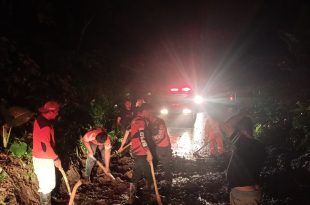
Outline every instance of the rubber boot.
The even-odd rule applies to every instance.
[[[129,195],[128,204],[133,204],[136,196],[136,185],[134,183],[130,183],[130,188],[129,193],[130,191]]]
[[[40,204],[43,205],[51,205],[51,193],[44,194],[40,192],[39,194],[40,198]]]

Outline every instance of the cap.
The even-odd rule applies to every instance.
[[[59,110],[60,105],[55,101],[49,101],[45,103],[44,106],[39,108],[39,112],[44,113],[51,111]]]

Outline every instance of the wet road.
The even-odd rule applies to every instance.
[[[170,194],[165,194],[165,190],[161,188],[160,182],[162,173],[160,171],[156,174],[159,182],[159,191],[162,196],[163,204],[184,205],[211,205],[228,204],[228,197],[225,176],[225,169],[227,161],[225,158],[217,159],[206,157],[197,159],[192,154],[203,145],[203,129],[205,117],[203,114],[198,114],[194,126],[181,128],[179,127],[168,127],[168,131],[171,137],[172,148],[174,153],[173,162],[173,174],[172,189]],[[113,160],[111,168],[113,175],[123,180],[123,182],[116,182],[107,181],[107,178],[97,169],[97,175],[93,177],[92,184],[82,185],[79,189],[76,199],[76,204],[125,204],[128,198],[129,184],[129,179],[127,175],[128,171],[132,169],[132,160],[128,157]],[[150,200],[149,195],[143,192],[134,204],[157,204],[154,200]],[[206,154],[208,149],[201,152]]]
[[[176,156],[188,159],[194,159],[193,157],[193,153],[201,147],[203,146],[204,142],[204,127],[205,117],[206,117],[204,113],[198,113],[195,120],[194,124],[190,124],[186,127],[172,127],[168,126],[168,131],[171,141],[173,151],[175,155]]]

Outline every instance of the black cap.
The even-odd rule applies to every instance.
[[[100,143],[104,143],[107,139],[107,134],[104,130],[103,132],[98,133],[96,137],[96,141]]]

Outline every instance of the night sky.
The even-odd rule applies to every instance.
[[[272,69],[273,65],[283,61],[290,55],[288,47],[280,36],[284,33],[290,33],[298,35],[309,34],[309,3],[305,1],[264,1],[260,0],[218,1],[186,1],[180,0],[162,1],[158,0],[132,1],[117,0],[111,1],[60,1],[44,1],[42,8],[38,3],[32,4],[27,1],[11,1],[15,5],[19,3],[20,7],[13,6],[13,11],[8,10],[10,3],[1,2],[5,7],[1,24],[2,34],[13,37],[22,45],[28,46],[42,67],[48,69],[48,65],[44,66],[43,57],[39,55],[42,50],[49,52],[44,48],[68,49],[79,48],[82,52],[95,50],[101,53],[109,66],[97,71],[101,76],[106,72],[119,72],[120,75],[129,76],[129,86],[157,87],[161,85],[165,85],[180,83],[188,84],[198,90],[204,89],[236,87],[256,83],[263,83],[274,80],[271,76],[279,72]],[[285,73],[279,78],[286,79],[289,74]],[[38,16],[45,22],[38,21]],[[40,12],[45,13],[40,17]]]

